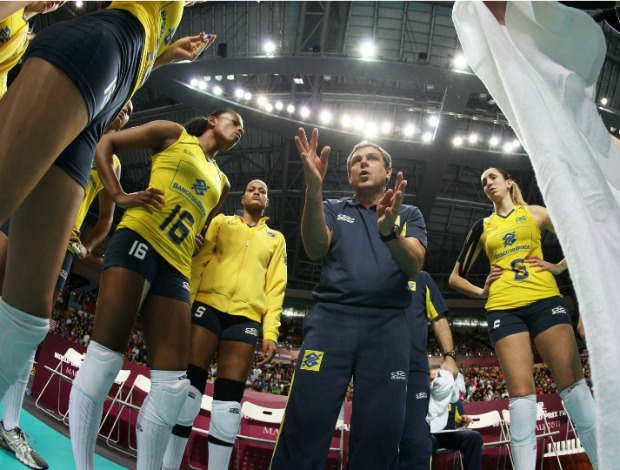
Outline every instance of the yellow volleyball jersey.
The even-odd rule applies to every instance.
[[[132,94],[146,81],[151,72],[155,61],[172,42],[177,28],[181,21],[185,2],[181,1],[113,1],[109,8],[125,10],[134,15],[144,27],[145,33],[145,46],[142,57],[138,79]]]
[[[27,32],[28,34],[28,22],[23,20],[24,8],[21,8],[10,16],[0,22],[0,97],[7,91],[7,80],[8,72],[16,65],[27,49],[28,43]]]
[[[523,260],[533,255],[543,259],[541,243],[541,231],[526,206],[515,206],[514,210],[509,215],[502,217],[494,213],[484,220],[484,230],[483,234],[484,248],[491,265],[500,266],[504,271],[500,277],[490,285],[488,298],[485,307],[488,311],[520,308],[538,300],[560,295],[554,276],[550,271],[536,272],[538,268],[532,268]]]
[[[104,189],[103,183],[96,168],[94,161],[91,165],[90,177],[85,189],[85,194],[76,219],[74,224],[74,228],[72,234],[76,236],[78,235],[87,213],[93,201],[100,191]],[[119,158],[115,155],[113,155],[113,167],[115,171],[121,164]],[[69,242],[67,249],[75,254],[73,248]]]
[[[190,136],[184,129],[179,139],[168,148],[153,156],[149,186],[164,191],[164,204],[161,210],[155,210],[152,214],[142,207],[130,208],[126,210],[118,228],[126,227],[132,229],[146,239],[159,254],[176,269],[189,279],[192,258],[195,246],[195,237],[202,229],[210,212],[218,202],[227,178],[219,169],[214,160],[208,160],[198,142],[198,137]]]

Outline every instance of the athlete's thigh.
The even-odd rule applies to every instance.
[[[219,337],[213,332],[203,327],[192,323],[190,333],[190,346],[188,363],[192,364],[205,370],[208,370],[215,356],[215,353],[219,344]]]
[[[528,332],[520,332],[503,337],[495,343],[495,349],[503,372],[505,377],[509,394],[513,397],[526,396],[535,393],[535,389],[532,370],[533,364],[530,335]]]
[[[565,324],[561,324],[552,327],[539,334],[534,340],[537,348],[543,359],[550,369],[559,391],[564,389],[583,377],[583,371],[572,326]]]
[[[94,322],[92,339],[108,348],[120,353],[124,353],[126,345],[144,294],[148,289],[148,283],[142,275],[132,270],[121,267],[109,267],[102,272],[97,304],[97,310]]]
[[[6,266],[8,247],[8,238],[6,234],[0,231],[0,295],[2,295],[2,288],[4,280],[4,275]]]
[[[254,356],[255,350],[255,346],[247,343],[236,341],[221,341],[218,348],[217,367],[217,374],[218,378],[224,378],[241,382],[246,382]]]
[[[154,295],[148,295],[141,311],[142,325],[151,369],[164,370],[186,370],[188,361],[190,330],[190,311],[189,304],[179,299]]]
[[[84,192],[78,183],[57,167],[51,167],[11,218],[10,238],[4,284],[3,297],[6,302],[18,309],[40,317],[50,317],[54,288],[66,249],[68,237],[76,217]]]

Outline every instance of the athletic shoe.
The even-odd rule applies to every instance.
[[[27,466],[34,469],[45,470],[49,467],[46,461],[31,448],[28,443],[24,431],[17,427],[10,431],[5,431],[3,425],[2,421],[0,421],[0,446],[7,450],[13,452],[18,460]]]

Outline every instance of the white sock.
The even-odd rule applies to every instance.
[[[536,421],[537,407],[535,394],[523,397],[510,398],[509,402],[510,420],[511,448],[515,470],[535,470],[536,466]]]
[[[224,470],[228,470],[231,456],[233,448],[233,446],[227,446],[216,444],[212,442],[208,442],[208,469],[218,470],[222,469]]]
[[[171,435],[171,431],[178,418],[186,398],[189,385],[185,371],[171,371],[151,370],[151,390],[141,407],[136,425],[136,432],[138,447],[137,470],[152,470],[161,468],[166,447]]]
[[[2,400],[9,387],[15,383],[23,372],[37,347],[46,335],[49,329],[49,319],[40,318],[21,311],[7,304],[4,300],[0,297],[0,355],[1,359],[0,364],[0,401]]]
[[[3,402],[3,408],[2,421],[5,430],[11,430],[18,426],[24,398],[25,391],[30,377],[34,360],[34,352],[33,350],[30,360],[22,373],[16,382],[10,386],[5,395]]]
[[[178,436],[171,433],[164,457],[162,470],[179,470],[187,444],[189,439],[187,438]]]
[[[123,363],[122,355],[107,348],[94,341],[91,341],[83,362],[77,374],[70,392],[69,409],[70,435],[77,470],[94,470],[94,454],[98,432],[103,412],[103,405],[109,391]]]

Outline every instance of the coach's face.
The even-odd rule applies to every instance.
[[[354,154],[351,159],[351,166],[349,172],[349,182],[354,189],[368,189],[381,187],[385,187],[387,181],[390,177],[392,172],[392,167],[387,167],[381,151],[372,146],[359,148]]]

